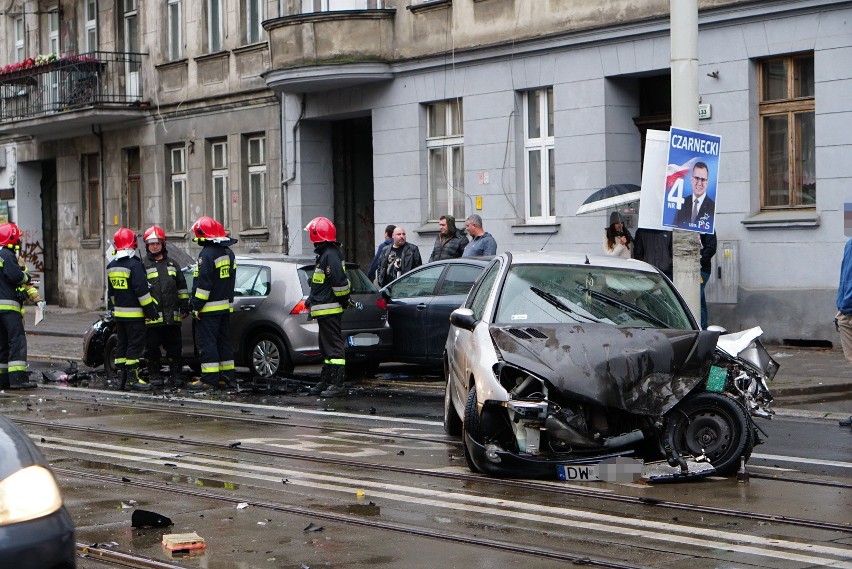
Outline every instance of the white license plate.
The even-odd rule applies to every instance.
[[[560,480],[571,481],[595,481],[600,480],[596,463],[591,465],[557,465],[557,473]]]
[[[379,337],[375,334],[367,333],[362,333],[360,334],[352,335],[348,337],[348,345],[351,347],[360,347],[377,345],[380,341]]]

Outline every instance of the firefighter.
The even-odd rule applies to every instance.
[[[162,385],[161,368],[161,346],[165,351],[168,361],[170,376],[175,384],[179,384],[182,367],[182,350],[181,327],[182,319],[189,315],[189,295],[184,275],[177,263],[169,257],[166,247],[166,238],[163,228],[153,224],[144,234],[146,253],[143,261],[151,294],[156,302],[159,313],[157,319],[147,321],[147,343],[146,356],[149,378],[151,385]]]
[[[198,391],[219,387],[237,387],[230,331],[230,315],[233,303],[236,271],[235,255],[229,246],[237,242],[228,237],[221,223],[207,216],[202,216],[192,226],[195,242],[202,246],[195,269],[190,303],[195,323],[195,340],[201,363],[201,377],[187,385],[188,390]]]
[[[29,299],[34,302],[41,301],[37,290],[31,283],[26,268],[22,268],[17,256],[20,249],[22,233],[15,223],[5,223],[0,226],[0,389],[32,389],[37,387],[36,383],[29,380],[29,374],[27,370],[27,344],[23,321],[23,302]]]
[[[315,246],[316,261],[315,268],[310,281],[310,292],[307,302],[310,308],[310,316],[318,321],[319,329],[319,347],[323,360],[320,382],[310,389],[310,394],[325,397],[336,397],[345,395],[345,346],[341,328],[343,310],[350,305],[350,283],[347,277],[340,246],[336,239],[336,228],[330,220],[324,217],[316,217],[305,228]]]
[[[156,302],[150,292],[143,265],[137,255],[137,236],[132,230],[122,227],[115,232],[113,240],[115,258],[107,265],[108,288],[109,294],[108,307],[113,313],[115,319],[118,338],[114,363],[120,374],[120,388],[124,389],[129,378],[131,389],[146,391],[151,389],[150,384],[139,375],[139,364],[146,346],[146,320],[156,320],[158,316]]]

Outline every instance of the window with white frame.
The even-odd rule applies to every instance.
[[[228,146],[227,141],[223,140],[211,141],[210,148],[211,180],[212,195],[210,196],[213,214],[214,219],[219,220],[224,226],[229,226],[228,211]]]
[[[222,0],[207,0],[207,53],[214,53],[223,50],[223,38],[224,34],[223,21],[223,9]]]
[[[246,138],[246,162],[248,186],[247,204],[247,223],[249,228],[259,228],[265,226],[265,209],[267,170],[266,157],[266,138],[262,135],[251,135]]]
[[[555,219],[555,173],[554,150],[553,87],[524,92],[524,157],[525,179],[525,210],[527,221],[551,221]]]
[[[14,55],[16,63],[24,60],[26,51],[25,44],[25,22],[23,16],[19,16],[14,19]]]
[[[380,9],[384,6],[382,0],[301,0],[301,13],[308,13],[329,11],[352,10]]]
[[[168,0],[167,13],[167,37],[168,60],[173,61],[180,60],[183,56],[183,4],[182,0]]]
[[[97,0],[85,0],[84,6],[85,34],[85,51],[90,52],[97,51],[98,47],[97,22]]]
[[[803,207],[814,208],[816,203],[815,131],[815,71],[813,53],[771,59],[760,62],[760,93],[759,104],[760,126],[761,206],[765,209]]]
[[[48,9],[47,18],[48,44],[48,53],[59,55],[61,52],[60,37],[60,20],[58,6],[52,6]]]
[[[451,215],[461,219],[464,215],[464,163],[463,106],[461,98],[426,104],[427,124],[427,133],[426,144],[428,160],[429,220],[436,221],[443,215]]]
[[[176,232],[183,231],[186,226],[186,200],[187,180],[186,147],[182,144],[168,147],[168,156],[169,178],[166,189],[166,206],[168,210],[167,229]]]
[[[251,44],[261,42],[263,35],[263,28],[261,24],[264,19],[264,10],[265,0],[245,0],[246,43]]]

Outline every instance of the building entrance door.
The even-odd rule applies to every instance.
[[[342,242],[344,257],[347,261],[358,262],[365,272],[369,267],[375,254],[373,164],[372,141],[372,124],[370,116],[331,122],[334,202],[334,219],[337,225],[338,240]]]

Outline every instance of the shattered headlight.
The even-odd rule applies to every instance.
[[[0,482],[0,526],[36,519],[54,513],[62,507],[62,500],[58,486],[52,473],[44,467],[35,465],[20,470]]]

